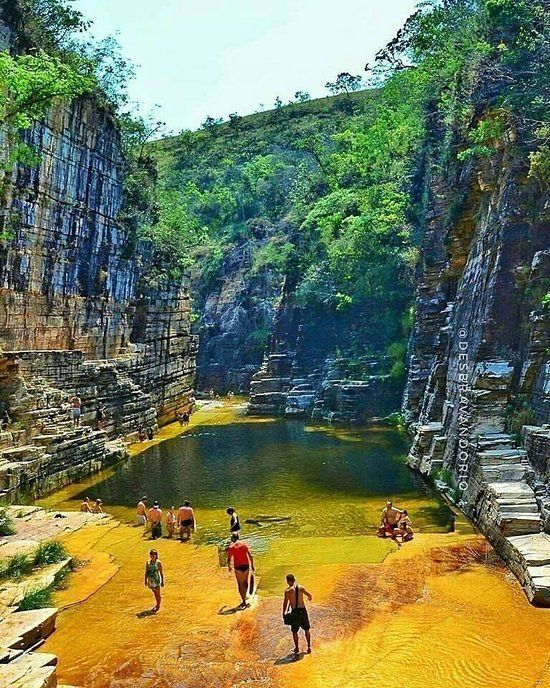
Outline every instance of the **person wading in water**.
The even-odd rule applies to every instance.
[[[226,512],[230,517],[230,533],[237,533],[241,528],[239,518],[234,508],[229,506],[226,510]]]
[[[149,511],[148,515],[151,526],[151,531],[152,539],[156,539],[162,536],[162,511],[158,502],[155,501],[152,508]]]
[[[244,542],[239,540],[239,533],[233,533],[231,537],[231,544],[228,549],[227,555],[228,569],[231,573],[231,562],[233,561],[236,579],[240,596],[242,601],[239,607],[247,607],[246,601],[249,585],[250,570],[254,571],[254,564],[252,555],[248,545]]]
[[[156,549],[150,549],[150,557],[145,566],[145,586],[152,590],[154,595],[156,604],[152,611],[156,613],[160,610],[161,602],[161,587],[164,587],[164,577],[162,564],[158,558],[158,553]]]
[[[143,496],[139,502],[138,502],[136,510],[137,514],[137,522],[138,526],[146,526],[148,521],[147,510],[147,497]]]
[[[177,523],[179,531],[179,537],[182,542],[190,538],[192,529],[196,529],[196,523],[194,515],[194,511],[187,499],[178,510]]]
[[[283,620],[286,625],[290,625],[294,641],[294,653],[299,654],[299,639],[298,635],[300,628],[304,630],[307,643],[307,653],[311,653],[311,648],[310,625],[308,614],[304,601],[304,596],[312,601],[312,596],[303,586],[298,585],[293,574],[287,574],[286,581],[288,586],[285,591],[283,602]]]
[[[168,512],[166,518],[166,526],[168,537],[171,538],[174,536],[176,528],[177,518],[175,511],[175,506],[172,506]]]

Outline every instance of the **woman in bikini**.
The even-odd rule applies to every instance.
[[[247,544],[239,539],[238,533],[233,533],[231,537],[231,544],[227,551],[228,571],[232,571],[231,564],[233,563],[238,588],[242,603],[238,606],[242,608],[247,606],[246,598],[249,591],[250,570],[254,573],[254,563],[252,554]]]
[[[403,509],[402,515],[398,523],[397,529],[394,531],[395,535],[401,535],[403,542],[409,541],[413,539],[412,522],[408,515],[408,511]]]
[[[160,610],[161,602],[161,589],[164,585],[164,577],[162,564],[158,558],[158,553],[156,549],[150,549],[150,557],[145,566],[145,578],[144,582],[146,587],[150,589],[154,595],[156,604],[153,610],[154,614]]]

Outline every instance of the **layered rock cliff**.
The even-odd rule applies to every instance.
[[[101,466],[111,455],[106,440],[136,432],[140,424],[150,426],[173,418],[177,410],[190,409],[189,391],[193,385],[197,339],[190,331],[190,298],[185,280],[151,288],[148,278],[150,246],[138,243],[136,249],[120,214],[123,203],[124,162],[117,125],[110,112],[87,95],[71,103],[54,107],[44,121],[38,122],[23,135],[39,156],[38,166],[17,168],[8,219],[11,235],[0,246],[0,366],[2,406],[12,420],[8,429],[0,435],[0,492],[13,499],[21,487],[36,494]],[[68,400],[74,393],[82,397],[84,428],[71,428]],[[99,401],[105,404],[106,418],[105,431],[90,431]],[[2,24],[2,36],[9,37],[9,24]],[[58,454],[59,444],[68,451]]]
[[[542,304],[550,279],[550,259],[547,190],[528,175],[528,160],[524,143],[510,126],[490,157],[452,166],[446,173],[434,172],[430,188],[428,217],[419,272],[415,320],[409,351],[409,373],[402,407],[414,437],[408,464],[438,479],[440,487],[474,520],[512,566],[533,601],[550,605],[550,561],[548,455],[550,381],[549,376],[550,312]],[[519,443],[522,431],[525,447]]]

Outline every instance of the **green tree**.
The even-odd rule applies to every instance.
[[[17,163],[38,163],[36,154],[22,139],[21,132],[29,128],[35,120],[45,117],[49,108],[58,103],[71,100],[93,87],[93,82],[90,77],[82,75],[56,57],[40,51],[33,55],[29,54],[13,57],[5,51],[0,53],[0,236],[5,236],[7,229],[9,209],[12,197],[14,168]]]
[[[348,72],[343,72],[338,74],[334,82],[327,82],[325,86],[329,92],[333,95],[345,94],[349,98],[350,93],[361,89],[362,85],[362,75],[353,75]]]

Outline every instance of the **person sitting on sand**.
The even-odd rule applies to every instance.
[[[383,538],[388,536],[393,539],[395,538],[394,532],[401,517],[402,511],[394,507],[391,500],[388,500],[385,507],[382,512],[381,523],[378,532],[378,536]]]
[[[171,506],[171,507],[167,513],[166,520],[166,524],[167,534],[170,539],[174,536],[176,528],[177,518],[175,511],[175,506]]]
[[[80,506],[80,511],[86,513],[93,513],[93,510],[90,503],[90,499],[89,497],[85,497]]]
[[[150,558],[146,563],[145,570],[145,586],[153,592],[156,604],[152,611],[155,613],[160,610],[161,602],[161,587],[164,587],[165,582],[162,564],[158,557],[158,553],[156,549],[151,549],[149,554]]]
[[[92,512],[96,514],[100,514],[104,513],[102,507],[102,500],[98,498],[99,499],[96,499]]]
[[[183,504],[178,510],[177,523],[179,531],[179,538],[182,542],[190,538],[192,529],[196,531],[196,523],[193,509],[188,500],[185,500]]]
[[[152,539],[156,539],[162,536],[162,511],[160,508],[159,502],[155,501],[152,508],[148,511],[148,516],[151,526],[151,531]]]
[[[414,534],[412,528],[412,523],[407,511],[405,508],[402,512],[400,520],[399,520],[397,529],[394,531],[395,535],[401,535],[402,539],[402,542],[404,542],[412,540]]]
[[[311,648],[310,625],[308,614],[304,601],[304,596],[312,601],[312,595],[302,586],[297,584],[296,580],[293,574],[289,573],[286,577],[287,587],[284,594],[283,605],[283,618],[286,624],[291,626],[294,643],[294,653],[299,654],[299,640],[298,635],[300,628],[304,630],[307,643],[307,653],[311,653]]]
[[[231,563],[233,562],[235,571],[235,575],[240,596],[242,601],[239,607],[247,607],[246,599],[249,589],[249,584],[250,570],[254,571],[254,561],[249,547],[244,541],[240,541],[238,533],[233,533],[231,537],[231,544],[228,549],[227,553],[228,571],[232,572]]]
[[[230,532],[235,533],[239,531],[241,527],[238,515],[233,507],[227,507],[226,512],[230,517]]]
[[[137,526],[146,526],[148,521],[147,510],[147,496],[143,496],[137,505]]]

